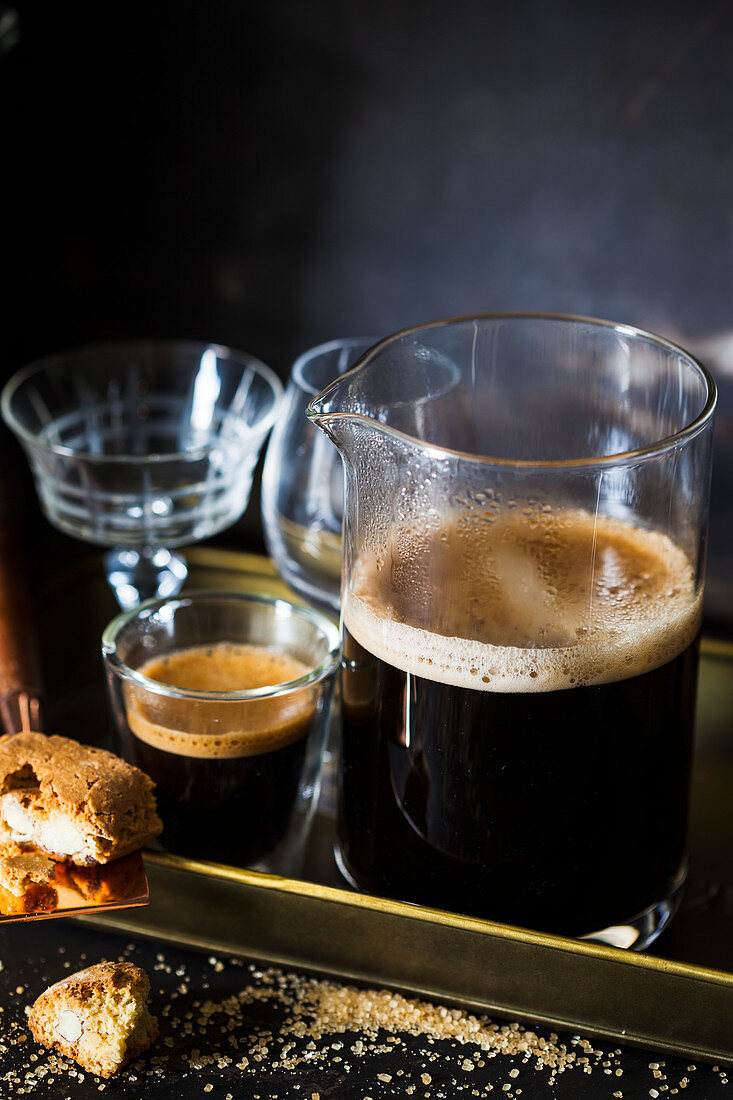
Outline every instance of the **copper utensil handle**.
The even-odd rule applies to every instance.
[[[0,726],[8,733],[41,729],[41,677],[34,625],[33,603],[25,572],[22,549],[16,532],[8,520],[0,520]]]

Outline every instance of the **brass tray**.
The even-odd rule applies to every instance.
[[[733,1062],[733,862],[730,857],[733,822],[733,645],[707,640],[703,643],[692,798],[690,872],[683,908],[650,954],[637,954],[359,894],[340,885],[332,858],[333,821],[323,814],[315,822],[305,880],[298,881],[151,852],[145,854],[152,902],[147,908],[85,918],[96,926],[376,985],[384,985],[502,1015],[720,1062]],[[96,559],[56,580],[45,594],[42,639],[44,664],[58,682],[50,685],[49,698],[58,701],[47,722],[49,729],[103,745],[108,734],[98,637],[115,609]],[[259,556],[200,548],[189,551],[189,586],[288,593],[269,562]],[[79,644],[61,649],[70,621],[78,624]],[[64,653],[64,666],[53,656]]]

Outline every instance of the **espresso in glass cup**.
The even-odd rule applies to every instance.
[[[657,935],[677,906],[686,872],[686,834],[715,388],[706,371],[679,347],[627,326],[568,317],[509,315],[454,319],[401,332],[371,349],[353,372],[329,386],[310,406],[309,414],[339,446],[346,470],[341,763],[338,856],[344,875],[363,890],[526,927],[642,948]],[[460,374],[448,401],[434,400],[430,425],[408,420],[399,396],[401,374],[420,377],[427,393],[448,363]]]
[[[283,873],[297,873],[318,793],[322,750],[339,654],[338,630],[325,616],[280,599],[257,595],[199,592],[168,600],[149,601],[113,620],[102,635],[110,703],[122,754],[152,778],[163,826],[162,846],[178,854],[244,866],[258,866]]]

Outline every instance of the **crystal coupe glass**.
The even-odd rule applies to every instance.
[[[185,559],[173,549],[211,536],[237,521],[247,505],[258,455],[280,405],[283,389],[275,373],[252,356],[214,344],[157,340],[96,345],[44,358],[20,370],[6,383],[0,402],[3,419],[20,440],[29,460],[43,512],[54,526],[82,540],[112,548],[105,556],[106,574],[122,609],[132,608],[145,598],[174,595],[186,577]]]

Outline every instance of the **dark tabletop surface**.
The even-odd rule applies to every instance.
[[[346,989],[308,977],[252,965],[243,960],[192,952],[149,941],[132,941],[64,919],[8,926],[0,932],[0,1054],[0,1096],[11,1098],[27,1095],[84,1100],[99,1095],[170,1100],[175,1097],[258,1098],[262,1100],[412,1097],[571,1098],[637,1098],[677,1096],[709,1100],[733,1090],[726,1068],[543,1029],[525,1030],[515,1022],[476,1016],[458,1009],[415,1002],[384,991]],[[128,959],[145,968],[151,979],[153,1008],[162,1032],[154,1048],[106,1083],[36,1045],[26,1030],[26,1008],[48,984],[102,959]]]

